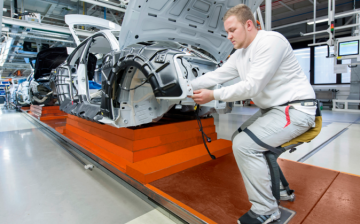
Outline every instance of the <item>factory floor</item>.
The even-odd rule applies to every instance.
[[[127,223],[131,224],[144,223],[179,223],[179,221],[155,209],[153,204],[125,187],[124,183],[107,175],[98,169],[91,171],[87,170],[57,142],[40,127],[33,123],[24,115],[13,110],[8,111],[1,107],[0,116],[0,223],[102,223]],[[348,173],[360,175],[360,151],[357,146],[360,145],[360,114],[323,111],[323,128],[319,136],[310,143],[302,145],[293,153],[283,153],[283,158]],[[235,107],[230,115],[214,115],[218,138],[230,139],[233,132],[247,119],[258,110],[254,107]]]
[[[9,111],[1,107],[0,114],[0,224],[7,224],[76,224],[87,223],[120,224],[124,223],[129,224],[172,224],[176,223],[142,199],[125,187],[120,183],[98,169],[91,171],[86,169],[60,145],[44,132],[23,114],[19,112]]]

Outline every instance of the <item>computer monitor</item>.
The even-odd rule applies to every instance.
[[[355,55],[359,55],[359,40],[350,40],[352,41],[348,41],[340,42],[338,44],[338,56],[344,56]]]

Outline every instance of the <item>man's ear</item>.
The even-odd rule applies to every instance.
[[[256,29],[255,23],[254,25],[252,21],[253,20],[249,20],[246,22],[250,24],[248,24],[249,29],[248,30],[250,31],[254,29]]]
[[[251,31],[252,29],[252,24],[251,26],[252,22],[251,20],[247,20],[245,24],[246,28],[246,30]]]

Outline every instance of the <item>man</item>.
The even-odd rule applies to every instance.
[[[228,34],[228,38],[233,44],[236,51],[222,67],[191,82],[194,90],[193,100],[199,104],[204,104],[214,99],[224,101],[237,101],[251,99],[261,109],[233,134],[233,152],[242,176],[252,207],[246,214],[239,218],[238,223],[245,224],[268,223],[280,218],[280,211],[276,200],[272,194],[271,187],[271,179],[268,166],[263,153],[269,150],[261,146],[248,135],[248,131],[252,132],[255,136],[268,146],[277,147],[305,132],[314,125],[316,106],[314,92],[299,64],[288,41],[280,34],[276,32],[257,30],[252,12],[246,5],[240,4],[228,10],[223,19],[225,29]],[[231,86],[215,90],[204,89],[222,83],[238,77],[241,81]],[[306,100],[306,104],[300,103]],[[241,132],[246,128],[245,132]]]

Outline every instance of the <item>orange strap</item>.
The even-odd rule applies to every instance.
[[[291,120],[290,121],[289,111],[290,105],[288,105],[285,109],[285,111],[287,123],[284,127],[284,128],[288,126],[289,124],[290,126]]]

